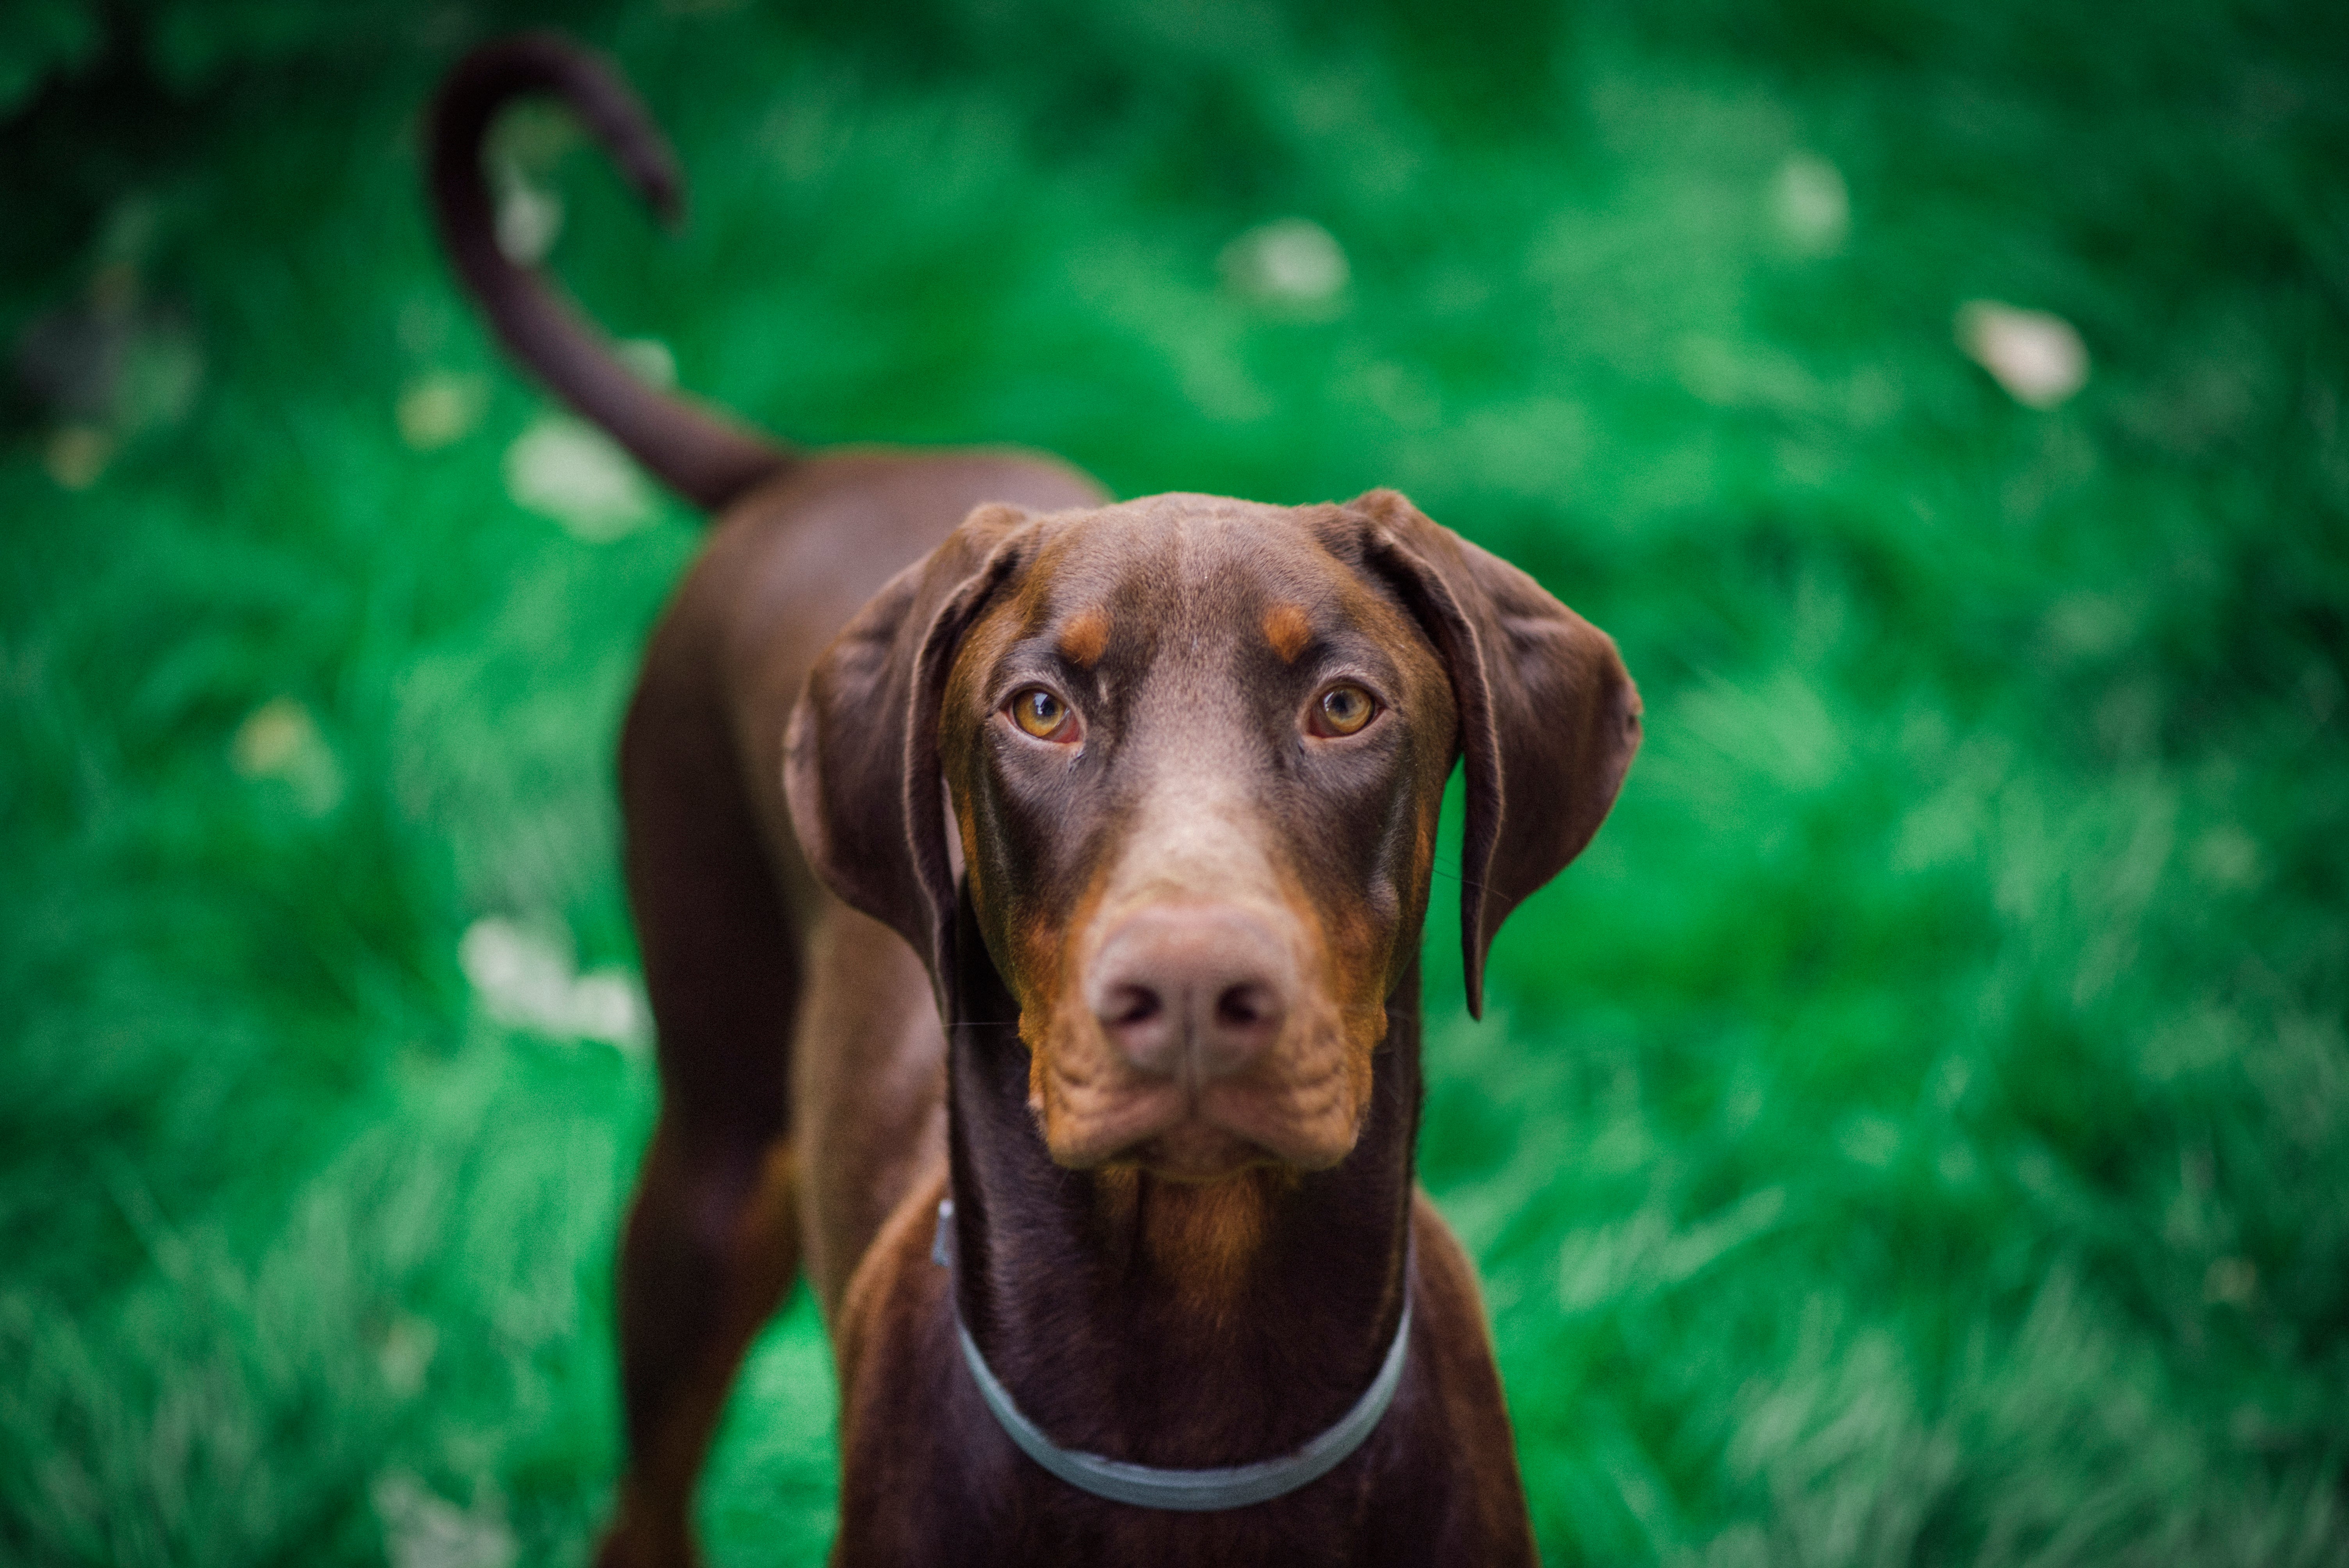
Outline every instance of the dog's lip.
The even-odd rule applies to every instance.
[[[1303,1130],[1268,1109],[1259,1097],[1216,1085],[1202,1095],[1174,1084],[1160,1084],[1121,1094],[1114,1108],[1084,1118],[1072,1137],[1065,1137],[1050,1146],[1056,1163],[1080,1171],[1112,1165],[1135,1165],[1184,1181],[1213,1181],[1254,1167],[1270,1165],[1302,1171],[1324,1170],[1338,1163],[1352,1147],[1350,1138],[1343,1147],[1328,1147],[1328,1140],[1299,1136]]]
[[[1363,1107],[1353,1106],[1332,1116],[1327,1099],[1339,1077],[1333,1071],[1301,1079],[1284,1076],[1258,1081],[1233,1080],[1205,1086],[1192,1109],[1203,1123],[1241,1140],[1259,1146],[1281,1164],[1301,1171],[1327,1170],[1345,1158],[1359,1137]]]

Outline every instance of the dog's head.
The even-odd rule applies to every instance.
[[[1036,1119],[1053,1159],[1071,1167],[1127,1164],[1204,1181],[1266,1162],[1309,1170],[1336,1164],[1357,1140],[1391,996],[1415,954],[1430,885],[1442,793],[1455,757],[1466,761],[1462,926],[1469,1006],[1479,1009],[1485,952],[1504,916],[1582,849],[1609,810],[1639,739],[1639,699],[1610,640],[1515,569],[1437,527],[1393,491],[1374,491],[1350,503],[1289,509],[1183,494],[1045,515],[985,506],[858,614],[813,672],[792,725],[785,774],[802,848],[839,897],[897,929],[927,961],[947,1006],[956,966],[955,843],[986,951],[1018,1006]]]

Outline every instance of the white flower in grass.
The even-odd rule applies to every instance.
[[[302,810],[313,816],[323,816],[341,800],[345,782],[340,764],[306,707],[291,696],[277,696],[255,709],[241,723],[231,743],[231,762],[237,771],[248,779],[274,780],[289,789]]]
[[[534,929],[492,915],[476,921],[465,931],[459,946],[460,965],[491,1016],[508,1026],[561,1038],[594,1039],[630,1052],[644,1048],[651,1036],[649,1015],[636,981],[626,971],[612,968],[577,975],[567,949]]]
[[[605,542],[635,531],[653,520],[655,500],[649,486],[628,455],[598,430],[571,417],[549,414],[538,418],[508,448],[503,467],[507,492],[517,504],[557,521],[577,538],[592,542]]]
[[[500,252],[517,265],[530,266],[544,258],[560,234],[565,212],[561,196],[516,178],[506,183],[497,197],[494,219],[495,236]]]
[[[1264,224],[1238,235],[1225,247],[1219,257],[1219,271],[1236,291],[1264,303],[1295,308],[1324,307],[1334,304],[1350,282],[1350,271],[1345,253],[1326,229],[1306,218],[1288,218]]]
[[[1816,155],[1799,152],[1785,160],[1773,178],[1769,192],[1774,220],[1789,244],[1805,254],[1827,255],[1839,249],[1847,234],[1850,218],[1848,191],[1843,177],[1834,164]]]
[[[487,407],[489,387],[485,379],[479,376],[435,372],[416,378],[404,388],[396,406],[396,420],[404,442],[419,452],[450,445],[473,431]]]
[[[510,1568],[519,1557],[518,1545],[500,1510],[492,1505],[463,1509],[439,1497],[418,1477],[404,1471],[390,1471],[378,1477],[371,1487],[372,1500],[384,1533],[386,1556],[391,1568]]]
[[[527,1027],[553,1029],[566,1019],[573,975],[570,957],[543,936],[497,916],[476,920],[461,936],[459,947],[460,967],[491,1016],[502,1022]]]
[[[582,974],[570,988],[569,1009],[573,1029],[582,1037],[603,1041],[626,1050],[640,1049],[650,1042],[651,1026],[646,1001],[634,977],[623,970],[606,969]]]
[[[617,340],[614,345],[615,356],[640,379],[655,387],[666,388],[674,387],[677,381],[677,367],[674,353],[663,340],[652,337]]]
[[[1980,299],[1961,304],[1954,320],[1957,345],[2019,402],[2037,409],[2052,409],[2077,393],[2088,379],[2089,361],[2084,343],[2073,325],[2054,315]]]

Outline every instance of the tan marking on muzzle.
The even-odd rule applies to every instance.
[[[1298,1169],[1325,1168],[1351,1149],[1370,1092],[1370,1055],[1385,1032],[1381,998],[1367,976],[1380,966],[1374,937],[1342,912],[1316,910],[1299,882],[1281,865],[1258,808],[1210,767],[1163,777],[1129,821],[1125,841],[1061,927],[1068,951],[1036,954],[1023,985],[1022,1033],[1031,1048],[1031,1104],[1056,1159],[1081,1167],[1132,1157],[1173,1175],[1220,1162],[1216,1149],[1248,1150]],[[1122,995],[1147,1005],[1128,1012]]]

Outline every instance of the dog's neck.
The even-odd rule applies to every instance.
[[[1370,1384],[1393,1339],[1402,1308],[1421,1093],[1419,968],[1415,960],[1388,1003],[1388,1033],[1375,1057],[1372,1095],[1357,1146],[1336,1168],[1307,1174],[1258,1169],[1213,1184],[1183,1184],[1128,1168],[1076,1172],[1051,1161],[1029,1106],[1030,1057],[1014,1024],[1016,1007],[969,920],[966,897],[949,1058],[949,1119],[958,1312],[1019,1408],[1060,1445],[1149,1466],[1199,1467],[1247,1463],[1288,1453],[1337,1420]]]

